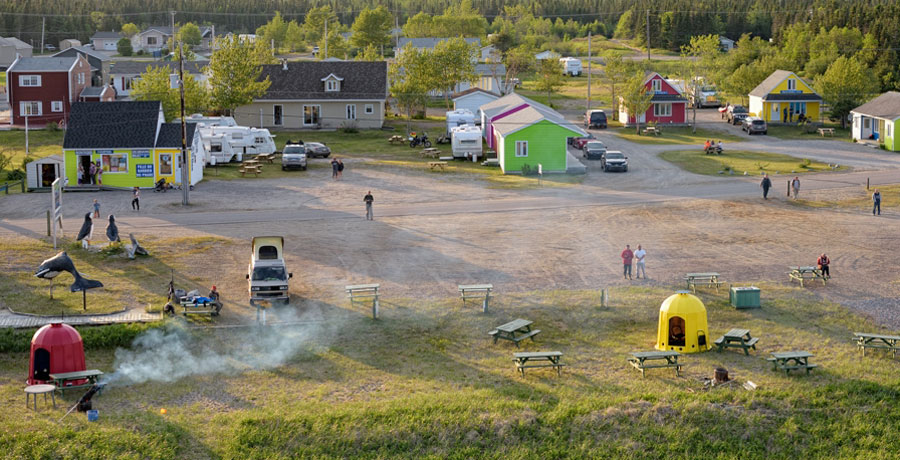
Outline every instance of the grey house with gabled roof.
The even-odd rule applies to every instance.
[[[285,61],[280,64],[264,65],[260,80],[268,78],[271,83],[266,93],[249,104],[235,109],[234,118],[240,125],[284,129],[334,129],[351,126],[366,129],[383,127],[385,104],[388,94],[387,62],[381,61],[305,61],[289,62]]]

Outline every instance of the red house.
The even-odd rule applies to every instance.
[[[91,68],[87,60],[81,54],[73,57],[18,57],[7,70],[7,87],[9,104],[12,111],[12,125],[24,125],[26,115],[30,125],[43,126],[50,122],[65,123],[71,110],[71,104],[77,101],[85,88],[91,86]]]
[[[656,72],[647,72],[643,81],[647,91],[653,94],[650,106],[647,111],[636,119],[634,115],[628,113],[624,106],[620,104],[620,114],[619,119],[624,121],[626,126],[632,126],[636,123],[640,124],[653,123],[660,125],[684,125],[687,121],[687,101],[679,89],[667,81]]]

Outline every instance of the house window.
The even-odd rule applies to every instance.
[[[326,81],[326,92],[333,92],[340,91],[340,82],[336,80],[332,79],[330,79]]]
[[[128,173],[128,153],[113,153],[111,154],[101,154],[102,168],[104,173]]]
[[[303,124],[306,126],[317,126],[320,121],[320,113],[321,109],[319,105],[303,105]]]
[[[41,87],[41,75],[20,75],[19,78],[19,86],[26,87]]]
[[[77,83],[80,84],[84,84],[85,82],[85,77],[83,73],[78,73],[77,76]]]
[[[283,125],[283,105],[273,105],[273,119],[274,125],[279,126]]]
[[[791,78],[787,80],[787,86],[788,90],[796,90],[796,80],[792,78]]]
[[[42,115],[42,105],[40,101],[21,101],[20,104],[20,116],[38,116]]]
[[[346,119],[351,120],[355,120],[356,118],[356,105],[354,104],[347,104],[346,107]]]
[[[863,120],[863,125],[866,130],[870,129],[870,125],[871,119],[866,117],[864,117]]]
[[[132,88],[132,84],[134,79],[134,77],[122,77],[122,89],[125,90],[129,90]]]
[[[893,124],[890,123],[886,124],[886,134],[885,132],[886,137],[892,137],[892,125]]]
[[[173,157],[171,153],[160,153],[159,158],[159,174],[168,176],[173,174]]]
[[[373,114],[374,112],[374,108],[373,104],[365,104],[365,113],[368,114]]]
[[[655,92],[661,92],[662,90],[662,81],[659,79],[655,79],[651,80],[651,90]]]
[[[147,45],[157,45],[157,37],[152,36],[148,36],[150,37],[147,37]]]
[[[52,101],[51,104],[51,111],[54,112],[62,112],[63,110],[63,102],[61,101]]]
[[[654,104],[654,116],[659,117],[670,117],[672,114],[672,104],[668,103],[662,104]]]
[[[528,141],[516,141],[515,146],[515,157],[528,157]]]

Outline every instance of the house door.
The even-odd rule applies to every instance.
[[[781,111],[780,106],[778,103],[774,103],[770,105],[771,109],[770,116],[770,121],[772,121],[777,122],[781,120]]]
[[[274,125],[279,126],[283,125],[283,105],[273,105],[273,121]]]
[[[172,155],[174,163],[174,176],[172,182],[176,184],[182,184],[182,162],[180,161],[181,153],[176,154]]]
[[[55,164],[40,164],[40,187],[51,187],[53,182],[58,176],[57,165]]]
[[[678,346],[682,347],[685,346],[685,322],[683,318],[676,316],[674,316],[669,319],[669,346]]]
[[[92,179],[90,175],[91,159],[91,155],[87,154],[88,155],[77,155],[77,164],[81,166],[82,172],[82,177],[81,181],[79,185],[89,185],[92,183]]]
[[[32,378],[35,380],[45,381],[50,380],[49,373],[50,375],[50,354],[48,350],[40,348],[36,350],[35,349],[33,366],[34,372]]]

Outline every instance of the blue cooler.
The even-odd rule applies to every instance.
[[[85,413],[87,413],[87,420],[93,422],[98,420],[99,413],[98,410],[89,410]]]

